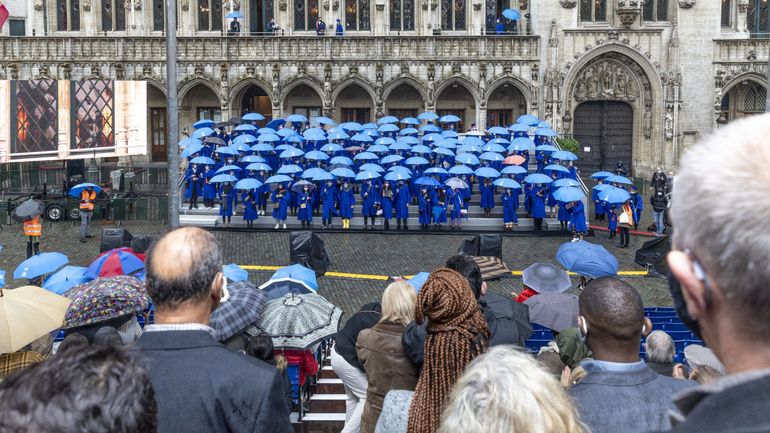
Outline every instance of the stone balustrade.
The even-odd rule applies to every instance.
[[[714,41],[714,63],[728,63],[763,62],[767,63],[768,57],[768,52],[770,49],[770,40],[766,39],[719,39]]]

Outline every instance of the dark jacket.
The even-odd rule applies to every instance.
[[[532,335],[533,330],[529,320],[529,306],[515,302],[511,299],[492,293],[488,293],[480,298],[479,303],[490,331],[489,346],[505,344],[523,346],[526,339]],[[423,363],[423,348],[427,332],[425,323],[418,325],[414,321],[406,327],[402,341],[405,351],[414,364],[421,368]]]
[[[647,366],[658,374],[664,376],[672,377],[673,373],[674,363],[665,363],[650,361],[646,361]]]
[[[358,337],[357,346],[358,357],[364,365],[368,383],[367,396],[361,420],[361,433],[373,433],[382,409],[385,397],[390,390],[415,390],[418,378],[418,370],[408,357],[401,343],[402,335],[406,326],[390,322],[383,322],[361,332]]]
[[[656,193],[650,197],[650,202],[652,206],[654,211],[659,212],[663,212],[667,209],[668,201],[665,194],[659,195]]]
[[[674,421],[675,426],[669,432],[676,433],[770,433],[770,411],[767,410],[770,405],[770,369],[763,372],[751,372],[727,376],[709,384],[685,391],[675,397],[675,403],[680,412],[679,415],[684,416],[684,421],[678,424]]]
[[[277,432],[286,433],[293,432],[284,396],[282,374],[274,367],[254,358],[232,351],[221,344],[205,331],[171,331],[167,332],[146,332],[139,339],[135,347],[138,358],[148,370],[154,388],[158,409],[158,433],[170,433]]]
[[[348,320],[345,325],[335,336],[335,349],[339,355],[343,357],[348,363],[364,372],[364,367],[358,359],[356,351],[356,343],[358,336],[361,331],[372,327],[380,320],[381,314],[381,306],[379,302],[374,302],[365,305]]]
[[[670,427],[667,412],[673,405],[672,395],[695,384],[690,381],[670,378],[659,375],[646,366],[639,370],[628,372],[596,372],[589,369],[585,361],[581,364],[589,373],[568,391],[572,397],[581,419],[592,433],[644,433]]]

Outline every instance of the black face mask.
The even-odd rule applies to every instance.
[[[698,321],[691,316],[688,311],[686,302],[679,282],[670,272],[668,278],[669,286],[675,309],[680,318],[685,326],[693,332],[697,338],[702,340],[700,333],[700,327]]]

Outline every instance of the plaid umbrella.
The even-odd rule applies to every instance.
[[[337,333],[342,312],[340,309],[316,294],[288,294],[280,298],[268,302],[257,324],[261,330],[272,337],[275,348],[296,349],[302,350]]]
[[[227,288],[229,295],[212,314],[210,320],[210,325],[215,331],[217,340],[223,341],[242,331],[250,325],[258,321],[260,317],[267,298],[265,292],[256,288],[253,284],[247,281],[237,281],[239,282],[228,283]]]
[[[100,278],[72,289],[63,295],[72,300],[64,318],[64,328],[68,329],[88,325],[131,314],[137,314],[149,308],[149,299],[142,281],[135,277],[122,275],[108,278]]]

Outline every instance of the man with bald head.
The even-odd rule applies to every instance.
[[[216,240],[208,231],[197,228],[181,228],[166,234],[150,249],[146,262],[146,287],[155,307],[155,324],[147,326],[137,344],[138,356],[150,373],[158,405],[158,433],[283,432],[292,431],[284,398],[281,376],[276,368],[256,359],[232,351],[215,340],[213,329],[208,326],[210,315],[218,306],[224,290],[225,280],[222,273],[222,256]]]
[[[682,389],[692,386],[692,382],[661,376],[651,370],[639,356],[641,336],[650,332],[652,325],[644,315],[644,308],[641,298],[635,289],[623,281],[613,278],[599,278],[588,283],[580,296],[578,325],[587,345],[593,353],[593,359],[584,360],[581,364],[587,373],[583,380],[569,390],[583,421],[593,433],[617,432],[630,433],[643,433],[670,427],[667,415],[668,409],[672,407],[672,395]]]

